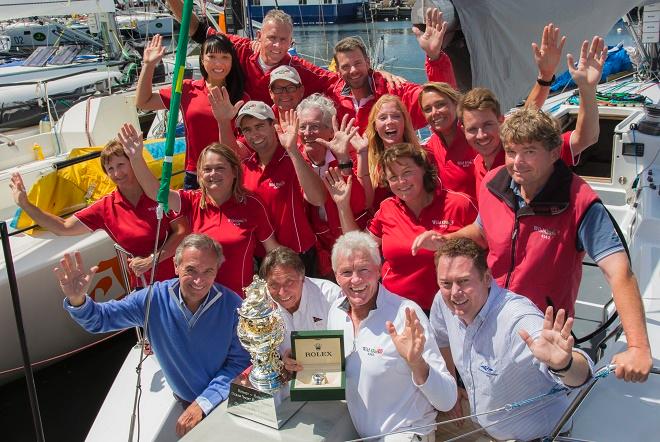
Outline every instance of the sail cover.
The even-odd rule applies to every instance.
[[[487,87],[494,91],[500,100],[503,110],[509,109],[526,96],[533,84],[538,73],[532,54],[531,42],[539,43],[543,26],[551,22],[560,27],[562,35],[567,36],[563,60],[558,68],[559,72],[566,70],[565,53],[571,53],[578,59],[582,40],[589,40],[595,35],[605,36],[619,19],[633,8],[645,2],[641,0],[590,0],[568,1],[528,0],[453,0],[470,53],[473,87]]]
[[[115,7],[114,0],[0,0],[0,21],[29,17],[40,16],[64,16],[78,14],[83,14],[107,12],[115,12]]]

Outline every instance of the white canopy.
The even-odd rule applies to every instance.
[[[543,26],[550,22],[560,27],[562,35],[568,36],[563,55],[570,52],[578,59],[581,42],[590,39],[595,35],[605,36],[617,21],[635,6],[642,4],[644,0],[553,0],[452,0],[458,14],[471,57],[473,87],[481,86],[490,88],[499,97],[503,111],[513,106],[529,92],[538,73],[532,55],[531,42],[539,43]],[[559,72],[566,70],[566,61],[561,61]]]
[[[106,12],[115,12],[115,7],[114,0],[0,0],[0,21],[37,16],[64,16],[76,14],[82,14]]]

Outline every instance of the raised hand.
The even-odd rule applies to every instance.
[[[434,60],[438,59],[442,51],[443,40],[448,28],[448,23],[443,20],[443,14],[436,8],[429,8],[426,12],[426,28],[423,33],[416,27],[412,28],[414,34],[416,35],[420,48],[426,53],[430,60]]]
[[[550,22],[543,30],[541,44],[540,48],[535,42],[531,43],[535,61],[539,71],[540,79],[549,81],[555,73],[561,59],[561,55],[566,39],[565,35],[560,37],[560,29]]]
[[[446,240],[443,235],[433,230],[429,230],[422,233],[416,237],[412,244],[411,252],[414,257],[420,249],[424,249],[429,250],[434,252],[439,249],[443,242]]]
[[[397,333],[396,329],[391,321],[386,321],[386,328],[398,352],[411,368],[426,364],[422,356],[426,339],[423,328],[418,318],[416,312],[412,309],[406,306],[405,313],[406,317],[405,324],[401,334]]]
[[[52,269],[59,282],[62,291],[66,296],[72,306],[78,306],[83,304],[92,279],[99,266],[92,267],[89,271],[85,271],[80,252],[76,251],[73,255],[69,253],[65,253],[58,266]]]
[[[117,135],[117,138],[122,145],[125,153],[129,159],[131,159],[142,156],[143,146],[143,141],[142,134],[138,132],[134,126],[129,123],[125,123],[121,128]]]
[[[369,140],[367,136],[363,134],[356,133],[350,140],[351,144],[356,151],[359,156],[368,152],[369,144]]]
[[[354,122],[354,118],[349,119],[347,114],[343,116],[340,126],[338,125],[336,116],[333,116],[332,121],[334,132],[333,138],[329,141],[319,138],[314,141],[325,146],[330,149],[337,159],[348,159],[350,150],[350,141],[357,132],[359,128],[353,126]]]
[[[378,70],[378,71],[387,83],[389,88],[395,89],[399,87],[408,82],[408,80],[403,77],[396,75],[384,70]]]
[[[253,53],[259,53],[261,48],[261,42],[257,39],[251,41],[250,46]]]
[[[324,174],[323,181],[330,195],[337,206],[339,208],[350,206],[352,178],[352,175],[348,177],[347,181],[344,180],[338,168],[334,167],[330,167]]]
[[[9,184],[15,204],[22,208],[28,204],[29,204],[27,193],[22,177],[19,172],[13,172]]]
[[[280,114],[280,123],[275,125],[281,145],[288,151],[290,151],[297,148],[298,139],[299,121],[295,110],[291,109]]]
[[[208,97],[213,115],[217,121],[221,121],[232,120],[237,114],[240,109],[244,104],[244,100],[239,100],[236,104],[232,105],[227,89],[223,86],[221,87],[213,87],[209,90]]]
[[[570,75],[578,87],[584,87],[595,88],[600,81],[604,64],[607,58],[607,48],[602,37],[594,36],[590,44],[585,40],[582,44],[580,54],[580,58],[576,67],[574,58],[572,54],[567,54],[567,62]]]
[[[156,34],[148,43],[144,50],[142,62],[145,65],[157,65],[161,60],[165,52],[165,49],[162,45],[162,37],[160,34]]]
[[[572,351],[574,343],[574,339],[571,335],[572,326],[574,321],[573,318],[565,319],[565,311],[560,308],[553,322],[553,307],[549,306],[546,310],[544,319],[543,328],[540,335],[537,339],[533,339],[526,330],[519,330],[519,335],[525,342],[536,359],[545,364],[552,369],[561,369],[567,366],[572,356]]]

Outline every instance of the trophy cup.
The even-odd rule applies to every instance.
[[[249,375],[241,375],[231,383],[227,409],[231,413],[278,429],[305,404],[290,401],[288,385],[282,373],[283,365],[277,351],[285,336],[285,328],[277,307],[269,295],[265,281],[255,275],[252,283],[244,289],[246,297],[238,310],[239,318],[237,333],[241,344],[251,354],[252,367]]]

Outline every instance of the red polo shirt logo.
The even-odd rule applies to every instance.
[[[278,189],[282,187],[286,184],[285,181],[273,182],[272,181],[268,183],[269,186],[275,189]]]
[[[538,226],[535,225],[533,228],[534,232],[539,232],[542,239],[550,240],[557,236],[559,232],[558,231],[558,230],[546,228]]]

